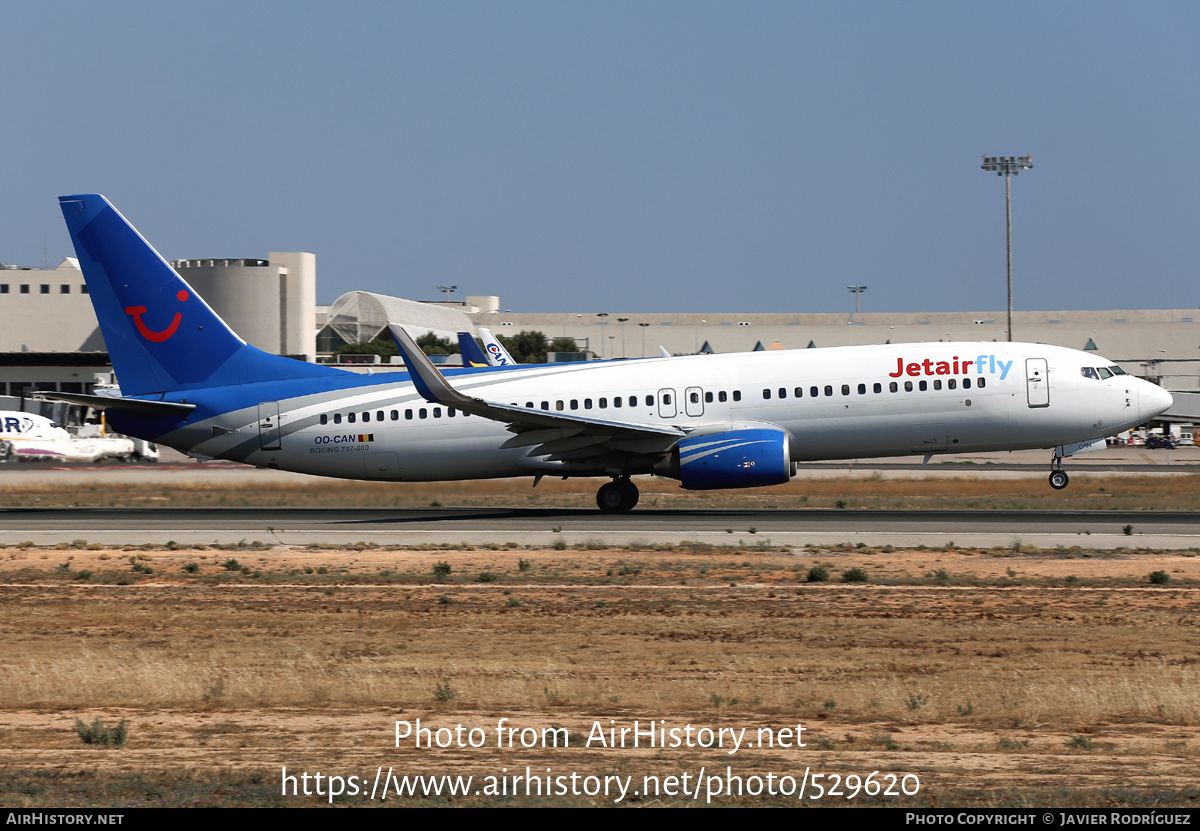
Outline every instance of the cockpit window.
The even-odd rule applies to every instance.
[[[1099,376],[1095,368],[1089,367],[1081,367],[1081,373],[1083,377],[1095,380],[1099,380]]]
[[[1111,370],[1105,367],[1099,367],[1098,370],[1101,380],[1113,377],[1114,373],[1111,372]]]
[[[1115,376],[1126,375],[1125,371],[1118,366],[1107,367],[1113,374]]]

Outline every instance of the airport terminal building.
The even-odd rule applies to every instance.
[[[1006,340],[1005,313],[979,312],[820,314],[802,312],[659,314],[607,311],[540,314],[503,311],[496,296],[472,296],[465,302],[422,303],[363,292],[348,292],[327,308],[316,306],[316,256],[303,252],[272,252],[265,259],[227,258],[175,260],[171,264],[242,338],[265,351],[315,361],[341,344],[372,339],[392,320],[446,336],[482,325],[503,336],[536,329],[549,338],[573,337],[580,351],[601,359],[659,356],[662,348],[674,354],[813,348],[866,344]],[[72,257],[51,268],[0,267],[0,395],[19,398],[32,389],[85,393],[99,377],[110,378],[111,367],[80,269]],[[1015,312],[1013,340],[1045,343],[1093,352],[1119,364],[1128,373],[1155,380],[1173,391],[1200,391],[1200,310],[1159,310]]]

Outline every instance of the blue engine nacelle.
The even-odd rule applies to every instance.
[[[673,476],[679,479],[683,488],[693,490],[724,489],[765,486],[786,483],[793,475],[794,467],[790,457],[789,434],[780,428],[748,428],[688,437],[679,442],[672,455]]]

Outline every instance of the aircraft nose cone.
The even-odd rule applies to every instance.
[[[1139,408],[1142,419],[1147,420],[1155,417],[1167,411],[1173,404],[1173,398],[1169,392],[1157,385],[1146,382],[1139,394]]]

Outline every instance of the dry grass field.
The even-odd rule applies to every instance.
[[[533,550],[502,544],[464,549],[226,547],[105,549],[83,542],[49,548],[13,545],[0,549],[0,703],[0,802],[8,806],[325,805],[329,795],[283,795],[284,775],[359,777],[332,804],[577,805],[792,805],[1189,807],[1198,804],[1200,756],[1200,556],[1194,551],[993,550],[665,546],[604,549],[600,544]],[[473,776],[469,794],[368,797],[379,770],[396,776]],[[595,731],[635,726],[678,730],[679,746],[655,746]],[[84,744],[75,727],[96,720],[128,728],[123,747]],[[452,746],[426,748],[396,737],[396,723],[418,720]],[[560,727],[569,747],[540,747],[544,730]],[[903,496],[878,488],[843,498],[890,500]],[[496,735],[499,722],[527,731]],[[527,769],[550,794],[533,792]]]

